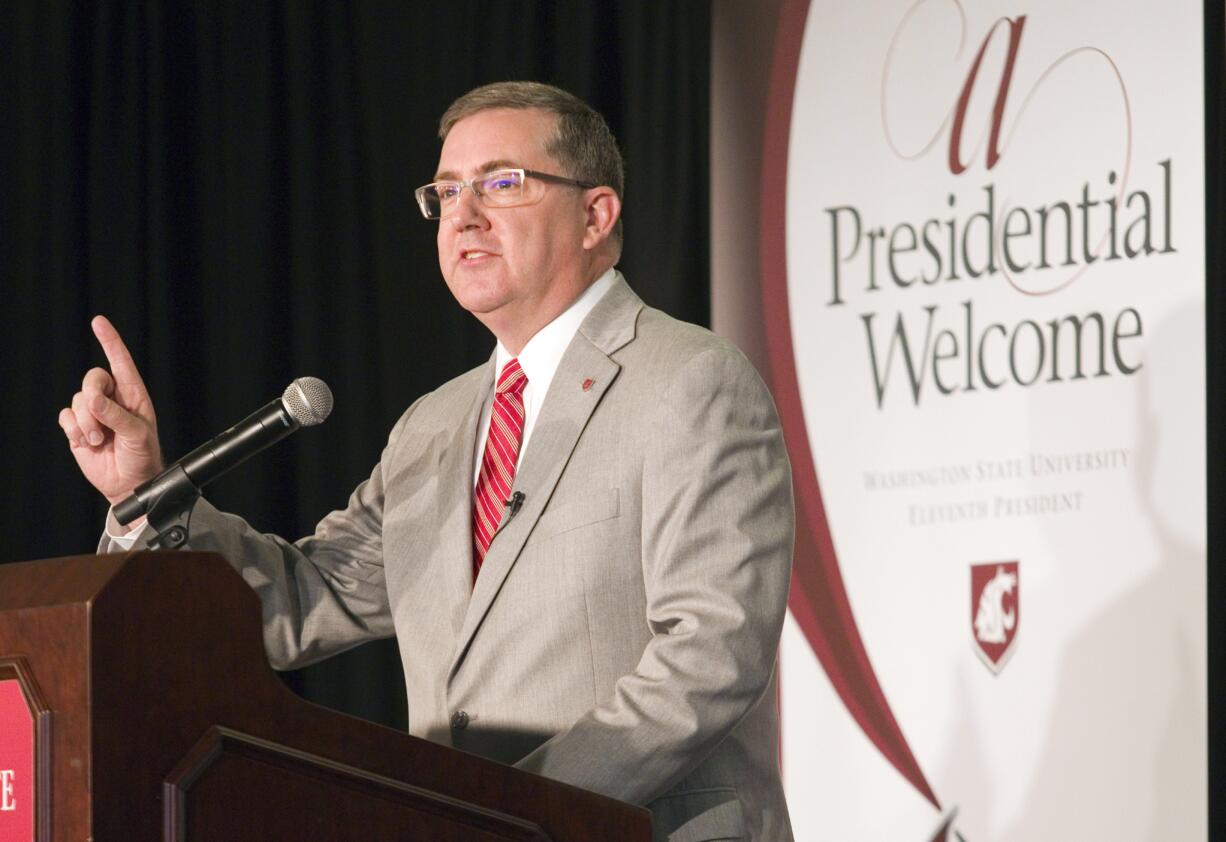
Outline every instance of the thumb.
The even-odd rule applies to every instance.
[[[130,446],[147,446],[151,427],[148,424],[104,394],[98,393],[91,398],[88,407],[91,415],[104,425],[114,431],[116,436]]]

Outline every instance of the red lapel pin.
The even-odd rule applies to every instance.
[[[594,379],[588,378],[582,382],[581,387],[584,392],[589,391],[594,383]]]

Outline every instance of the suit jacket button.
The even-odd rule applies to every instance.
[[[467,712],[458,709],[451,717],[451,726],[453,730],[463,730],[468,726],[470,718]]]

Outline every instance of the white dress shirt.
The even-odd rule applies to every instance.
[[[534,425],[557,368],[566,350],[584,319],[613,285],[615,273],[611,267],[594,282],[562,313],[536,333],[523,348],[517,358],[528,380],[523,395],[525,418],[517,464],[522,463]],[[479,475],[492,413],[492,392],[483,409],[475,443],[473,485],[475,489]],[[499,341],[495,353],[495,382],[512,356]]]

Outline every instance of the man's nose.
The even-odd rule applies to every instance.
[[[455,206],[448,216],[456,230],[460,231],[475,227],[482,228],[488,226],[488,220],[484,212],[484,205],[475,191],[470,186],[466,186],[458,195]]]

